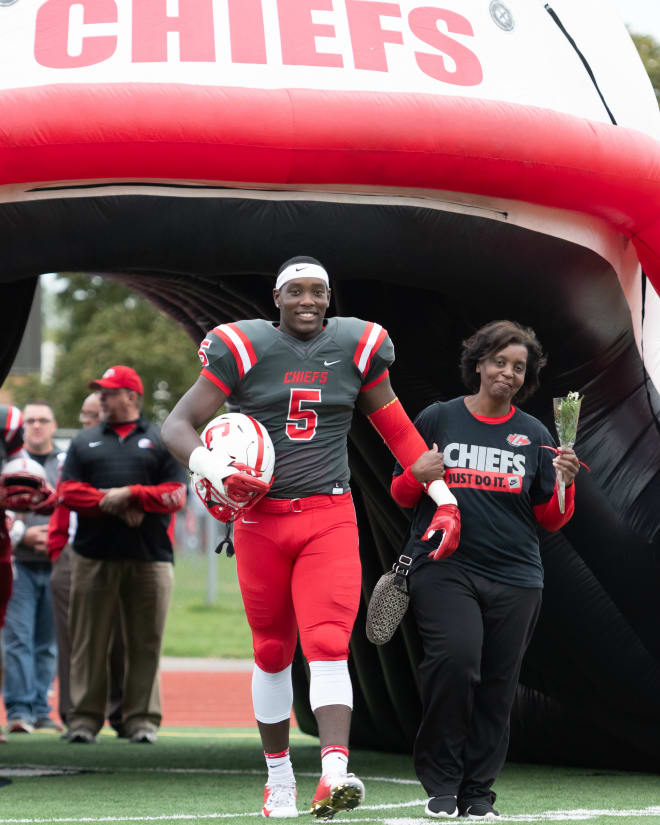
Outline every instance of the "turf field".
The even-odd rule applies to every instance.
[[[265,774],[256,728],[172,727],[162,728],[157,745],[131,745],[108,731],[95,746],[68,745],[51,732],[11,736],[9,744],[0,746],[0,825],[51,823],[203,823],[226,819],[234,823],[253,821],[260,811]],[[538,822],[641,823],[660,825],[660,778],[654,775],[559,767],[507,765],[496,785],[502,822]],[[216,559],[217,603],[206,605],[206,560],[196,553],[177,557],[175,594],[168,618],[164,652],[165,656],[250,658],[250,638],[238,591],[234,559]],[[352,750],[350,767],[365,781],[367,797],[360,809],[335,819],[339,822],[426,825],[432,820],[421,817],[425,795],[413,773],[410,756]],[[250,704],[247,673],[187,673],[163,675],[165,719],[191,720],[192,704],[198,713],[196,723],[232,724],[220,719],[252,719],[239,705]],[[306,813],[318,779],[319,757],[317,740],[295,731],[292,736],[292,754],[298,779],[299,807],[303,822],[315,821]]]
[[[55,733],[36,733],[29,736],[13,735],[9,744],[0,747],[0,782],[11,781],[0,788],[0,823],[139,823],[162,822],[197,823],[226,819],[236,823],[253,821],[259,810],[263,791],[264,773],[255,729],[163,729],[155,746],[133,745],[108,733],[95,746],[65,744]],[[500,800],[498,804],[504,822],[587,822],[602,825],[624,822],[660,823],[660,778],[652,775],[558,767],[507,765],[496,785]],[[367,792],[365,803],[358,810],[336,817],[335,821],[383,823],[387,825],[423,825],[431,820],[420,817],[425,794],[414,777],[409,757],[353,750],[351,766],[365,781]],[[318,778],[318,744],[314,738],[295,733],[292,750],[298,780],[299,808],[304,821],[314,821],[306,812]]]

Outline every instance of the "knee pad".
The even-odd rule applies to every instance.
[[[312,632],[309,639],[310,649],[307,656],[308,660],[317,660],[321,661],[343,659],[348,659],[348,646],[350,633],[338,624],[325,622],[316,627]]]
[[[352,687],[346,659],[338,661],[309,661],[310,677],[310,683],[309,698],[312,711],[328,705],[344,705],[352,709],[353,705],[353,698]]]
[[[266,639],[262,641],[255,641],[254,648],[254,654],[255,662],[261,670],[271,674],[276,674],[284,670],[287,666],[291,664],[287,659],[283,643],[276,639]]]
[[[293,698],[293,693],[291,677],[291,665],[277,673],[267,673],[255,664],[253,668],[252,683],[252,694],[254,713],[258,723],[273,724],[289,719],[291,713]]]

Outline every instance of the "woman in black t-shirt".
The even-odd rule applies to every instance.
[[[558,449],[544,424],[511,404],[528,398],[539,386],[539,372],[547,361],[533,330],[510,321],[495,321],[481,328],[464,343],[461,364],[463,381],[472,394],[426,407],[414,422],[431,448],[406,469],[396,465],[391,494],[400,505],[416,508],[405,552],[414,558],[409,580],[411,603],[426,654],[420,668],[423,714],[414,749],[416,773],[429,795],[425,813],[436,818],[465,817],[490,820],[497,817],[492,786],[504,762],[508,744],[510,714],[522,661],[540,610],[543,575],[536,526],[558,531],[574,512],[574,479],[580,466],[573,449]],[[427,543],[420,540],[435,512],[421,486],[442,475],[456,497],[461,512],[462,532],[458,548],[449,558],[431,559]],[[555,485],[556,470],[561,470],[566,483],[566,512],[560,513]]]

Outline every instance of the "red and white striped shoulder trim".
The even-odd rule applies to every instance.
[[[237,365],[239,376],[242,379],[257,362],[257,358],[252,345],[249,339],[241,329],[234,323],[220,325],[212,330],[226,345],[234,356]]]
[[[372,322],[367,322],[363,333],[356,349],[353,359],[360,372],[363,376],[367,376],[373,355],[379,348],[387,335],[387,331],[383,327],[376,323]]]

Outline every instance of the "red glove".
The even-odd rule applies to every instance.
[[[256,494],[260,497],[267,493],[273,482],[267,483],[253,476],[243,472],[236,472],[226,477],[223,482],[226,495],[234,501],[239,502],[246,502],[251,500]]]
[[[429,557],[436,561],[440,559],[450,557],[458,547],[460,536],[461,519],[458,507],[452,504],[445,504],[438,507],[426,531],[422,537],[422,541],[427,541],[434,549],[429,552]]]

